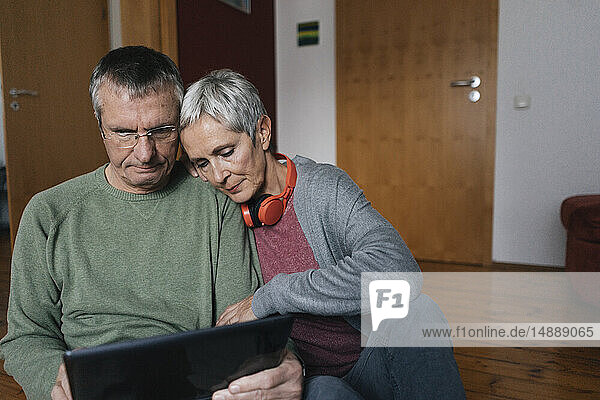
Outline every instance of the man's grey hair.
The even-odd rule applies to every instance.
[[[182,130],[197,121],[204,115],[210,116],[230,130],[235,132],[248,134],[252,140],[253,145],[255,141],[255,135],[259,119],[266,114],[266,110],[255,86],[242,75],[227,68],[210,72],[188,88],[184,98],[181,112],[180,125]]]
[[[182,79],[176,65],[168,56],[146,47],[140,46],[128,46],[112,50],[103,57],[94,68],[90,81],[89,89],[93,107],[96,117],[101,125],[101,118],[102,104],[99,95],[99,89],[104,84],[112,85],[116,90],[125,90],[131,99],[139,99],[152,93],[157,93],[167,90],[172,90],[174,98],[178,101],[179,110],[183,100],[184,88]]]

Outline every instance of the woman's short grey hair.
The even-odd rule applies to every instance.
[[[242,75],[228,69],[214,70],[187,88],[181,111],[180,126],[182,130],[200,119],[202,115],[207,115],[213,118],[230,130],[235,132],[248,134],[252,140],[253,145],[255,141],[255,136],[258,120],[267,113],[255,86]]]
[[[174,97],[178,102],[179,110],[183,101],[184,87],[179,71],[173,61],[167,56],[152,49],[142,46],[128,46],[112,50],[101,59],[94,69],[91,77],[89,90],[94,111],[99,123],[101,123],[101,116],[102,106],[99,91],[101,85],[106,84],[114,85],[115,88],[126,90],[131,99],[139,99],[153,92],[158,93],[164,90],[173,90]]]

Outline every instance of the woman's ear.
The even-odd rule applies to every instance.
[[[271,120],[267,115],[263,115],[260,119],[258,123],[257,135],[255,139],[257,143],[256,144],[260,146],[264,151],[268,150],[270,146],[271,136]]]
[[[206,176],[202,171],[198,170],[196,170],[198,174],[198,175],[204,182],[208,182],[208,178]]]

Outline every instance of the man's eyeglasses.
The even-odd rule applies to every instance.
[[[103,139],[108,140],[113,140],[115,143],[117,148],[131,148],[136,145],[140,137],[146,136],[146,137],[151,138],[157,143],[164,143],[173,141],[177,139],[177,126],[171,125],[164,126],[153,128],[146,131],[146,133],[126,133],[120,132],[104,131],[103,127],[100,128]]]

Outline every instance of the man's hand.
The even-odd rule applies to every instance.
[[[240,378],[232,382],[227,388],[214,393],[212,399],[219,400],[300,400],[302,395],[302,385],[303,381],[302,366],[294,354],[287,350],[282,362],[278,367],[262,371],[255,374]]]
[[[51,392],[51,400],[73,400],[72,396],[64,362],[59,367],[56,382]]]
[[[256,315],[252,312],[252,305],[253,295],[251,295],[237,303],[231,305],[227,307],[218,319],[215,326],[228,325],[241,322],[256,320],[257,319]]]

